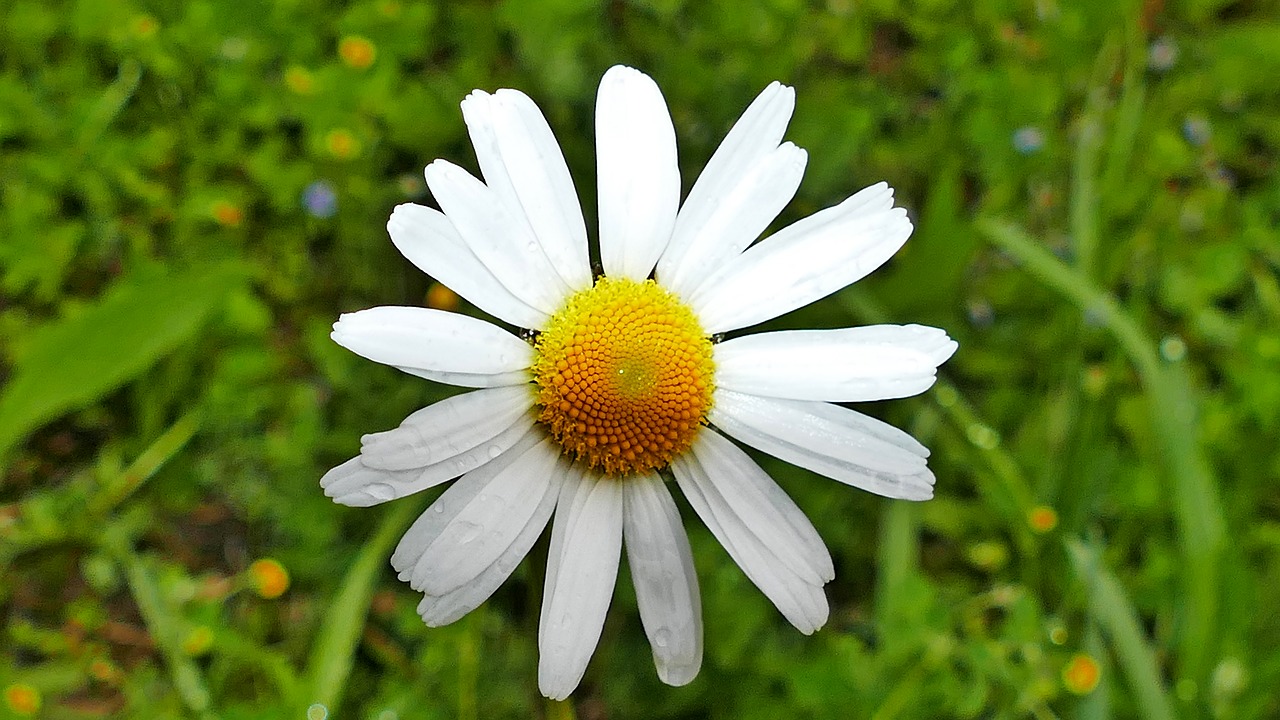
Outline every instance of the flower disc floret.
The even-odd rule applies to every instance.
[[[538,387],[539,418],[564,450],[598,471],[611,475],[631,475],[663,467],[691,446],[711,406],[714,372],[712,345],[689,307],[651,280],[641,281],[603,277],[591,288],[572,295],[537,338],[533,374]]]

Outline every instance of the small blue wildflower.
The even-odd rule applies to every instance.
[[[1151,43],[1148,49],[1148,65],[1153,71],[1162,72],[1171,68],[1177,60],[1178,52],[1177,46],[1173,39],[1167,36],[1162,36]]]
[[[314,217],[324,219],[332,217],[337,211],[337,195],[331,184],[324,180],[316,180],[308,185],[304,190],[302,196],[302,204],[306,211]]]
[[[1203,146],[1211,139],[1211,127],[1207,119],[1201,116],[1195,115],[1189,115],[1184,120],[1182,128],[1184,138],[1191,144],[1197,147]]]
[[[1042,149],[1045,140],[1043,132],[1039,128],[1032,126],[1025,126],[1015,131],[1013,135],[1013,144],[1016,150],[1021,154],[1028,155],[1036,152]]]

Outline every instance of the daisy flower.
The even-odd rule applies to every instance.
[[[927,450],[906,433],[837,403],[901,398],[925,391],[957,345],[942,330],[914,325],[768,332],[718,339],[826,297],[873,271],[901,248],[913,227],[883,182],[754,243],[795,194],[806,164],[806,151],[781,139],[794,108],[794,90],[774,82],[745,110],[699,176],[682,206],[674,127],[658,85],[639,71],[619,66],[605,72],[596,103],[599,271],[593,273],[585,222],[566,162],[546,120],[532,100],[517,90],[474,91],[461,106],[484,180],[443,159],[426,167],[427,182],[442,211],[410,203],[396,207],[387,226],[395,247],[423,271],[522,334],[471,316],[418,307],[377,307],[340,316],[332,339],[359,355],[432,381],[475,389],[414,412],[397,429],[363,436],[361,454],[325,474],[324,493],[343,505],[370,507],[458,478],[411,526],[390,559],[400,578],[425,595],[417,610],[430,627],[453,622],[487,600],[552,524],[539,631],[539,687],[548,698],[563,699],[578,685],[601,634],[624,545],[643,625],[662,682],[688,684],[701,668],[703,618],[690,546],[668,484],[672,481],[745,574],[803,634],[813,633],[829,616],[823,587],[834,575],[831,557],[814,527],[791,499],[739,446],[739,442],[847,484],[896,499],[931,498],[934,477],[926,466]]]

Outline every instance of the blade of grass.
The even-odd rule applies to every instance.
[[[211,709],[211,696],[198,665],[181,648],[180,623],[166,606],[160,588],[143,560],[114,533],[109,531],[103,535],[103,544],[124,568],[127,582],[144,623],[160,651],[175,687],[184,705],[196,716],[206,720],[218,717]]]
[[[470,614],[463,622],[463,632],[459,638],[458,657],[458,705],[457,716],[458,720],[474,720],[478,717],[477,708],[477,696],[478,674],[476,645],[478,632],[476,618]]]
[[[120,113],[136,93],[142,73],[142,65],[137,61],[131,58],[125,60],[119,65],[116,78],[101,94],[86,116],[79,129],[75,151],[77,157],[83,156],[94,142],[98,139],[111,123]]]
[[[1076,265],[1085,276],[1093,276],[1095,269],[1098,244],[1097,177],[1102,145],[1102,129],[1109,79],[1113,75],[1117,61],[1118,45],[1110,38],[1104,45],[1096,60],[1083,116],[1080,119],[1071,169],[1071,189],[1069,201],[1070,226]]]
[[[92,513],[106,513],[133,493],[189,442],[199,428],[199,416],[194,411],[183,416],[159,437],[122,472],[115,477],[107,478],[101,491],[92,501],[90,509]]]
[[[333,711],[340,704],[353,663],[353,657],[360,640],[376,583],[387,565],[391,550],[412,520],[422,510],[422,501],[404,500],[394,504],[382,520],[374,534],[361,548],[330,605],[309,659],[299,700],[303,710],[313,704],[320,704]]]
[[[1149,720],[1172,720],[1175,716],[1167,691],[1162,682],[1155,652],[1143,635],[1137,615],[1122,586],[1112,574],[1100,565],[1097,555],[1079,541],[1073,539],[1066,541],[1066,547],[1076,572],[1089,589],[1090,609],[1107,637],[1134,693],[1139,712]]]
[[[1183,674],[1203,686],[1218,637],[1219,566],[1225,534],[1225,521],[1217,482],[1199,444],[1197,434],[1195,400],[1186,374],[1179,366],[1162,364],[1154,343],[1113,298],[1035,243],[1023,230],[1010,224],[987,219],[978,221],[977,228],[995,244],[1019,262],[1028,273],[1097,318],[1112,335],[1134,365],[1147,395],[1154,436],[1173,483],[1174,510],[1184,562],[1187,602],[1182,630],[1180,654]]]
[[[1132,16],[1140,11],[1137,7],[1126,22],[1125,64],[1120,97],[1111,126],[1110,141],[1106,152],[1105,169],[1101,181],[1102,194],[1109,197],[1115,194],[1126,177],[1132,150],[1135,146],[1145,104],[1146,86],[1143,79],[1146,69],[1146,38],[1140,19]]]
[[[906,596],[908,580],[917,572],[919,553],[919,529],[914,506],[908,503],[895,502],[885,504],[877,554],[879,581],[876,586],[877,596],[877,615],[882,625],[894,626],[906,620],[902,615],[903,609],[912,605]],[[895,637],[895,633],[886,632],[886,639]]]
[[[217,651],[236,660],[245,665],[258,667],[274,682],[282,698],[288,699],[296,695],[299,681],[293,665],[285,656],[260,645],[255,641],[240,634],[228,627],[223,627],[216,633],[214,642]]]

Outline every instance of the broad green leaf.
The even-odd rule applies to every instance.
[[[133,379],[195,334],[238,276],[226,265],[135,282],[125,281],[108,291],[99,302],[70,317],[53,321],[37,335],[18,357],[10,379],[0,396],[0,458],[32,430],[68,412],[85,406]]]

